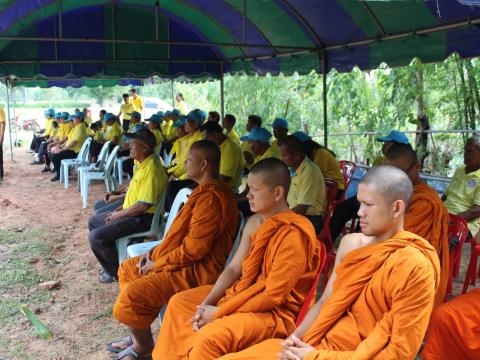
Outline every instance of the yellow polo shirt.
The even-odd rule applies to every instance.
[[[6,120],[5,112],[3,106],[0,106],[0,123],[4,123],[6,122],[5,118]]]
[[[241,177],[245,164],[243,153],[238,144],[237,144],[231,139],[227,137],[225,141],[219,146],[221,152],[220,171],[220,175],[230,177],[230,180],[228,182],[232,187],[235,193],[237,192],[241,182]]]
[[[134,106],[135,111],[139,112],[141,113],[143,109],[144,104],[143,103],[143,99],[139,96],[137,95],[135,99],[133,96],[129,98],[129,100]]]
[[[226,136],[232,140],[237,144],[240,145],[241,143],[240,138],[238,134],[234,128],[233,127],[230,131],[226,132],[225,133]]]
[[[118,137],[118,140],[117,145],[121,145],[122,141],[123,133],[123,129],[121,125],[116,122],[110,126],[107,126],[104,136],[107,142],[108,141],[112,141],[114,137]]]
[[[160,129],[156,128],[157,129],[152,130],[152,132],[154,135],[156,139],[156,150],[161,146],[163,139],[163,135]]]
[[[162,168],[159,158],[154,154],[152,154],[141,163],[136,162],[136,166],[134,172],[133,177],[130,182],[123,205],[123,209],[127,209],[134,205],[135,203],[140,202],[153,205],[145,212],[153,214],[158,203],[166,187],[168,180],[166,175]]]
[[[445,205],[450,213],[457,214],[468,210],[474,206],[480,206],[480,169],[476,171],[466,174],[465,171],[465,166],[457,168],[449,185],[445,192],[446,198]],[[469,221],[468,223],[469,229],[473,236],[475,236],[479,229],[480,225],[480,218]]]
[[[52,123],[54,120],[53,118],[49,118],[46,120],[45,127],[45,132],[43,134],[44,137],[50,137],[50,135],[52,127]]]
[[[164,121],[161,123],[160,128],[165,136],[166,134],[167,139],[172,139],[175,133],[175,128],[173,128],[173,120]]]
[[[57,133],[58,135],[59,127],[55,128],[52,125],[52,128],[50,132],[50,138],[56,137]]]
[[[123,103],[120,108],[120,111],[123,115],[123,120],[129,120],[131,119],[131,115],[130,115],[135,109],[133,103],[130,102],[126,104],[124,103]]]
[[[59,125],[59,130],[56,137],[59,142],[62,142],[67,139],[73,127],[73,123],[71,122],[67,122],[69,123],[64,123]]]
[[[77,153],[79,152],[84,142],[87,138],[88,137],[87,130],[85,124],[82,122],[73,127],[68,136],[68,139],[66,145],[67,146],[72,142],[76,140],[77,141],[76,145],[72,148],[70,149]]]
[[[309,205],[306,215],[319,215],[323,216],[325,214],[327,202],[326,197],[326,187],[323,175],[320,169],[308,158],[306,156],[296,171],[296,174],[291,177],[291,183],[287,199],[290,208],[293,208],[298,205]]]
[[[186,158],[186,154],[188,150],[188,140],[189,140],[187,136],[182,136],[184,137],[179,138],[174,142],[170,151],[170,155],[173,156],[175,153],[175,159],[181,158],[184,157]]]
[[[92,122],[92,118],[90,116],[86,116],[84,119],[84,123],[88,125],[89,126],[90,126]]]
[[[182,115],[187,115],[189,111],[188,112],[188,108],[185,102],[183,101],[181,101],[176,103],[176,108],[180,111]]]
[[[338,185],[338,190],[345,190],[345,185],[344,180],[339,164],[337,160],[329,150],[325,148],[317,148],[314,154],[313,158],[313,162],[319,167],[323,174],[325,178],[333,179]]]
[[[202,132],[198,131],[193,134],[185,136],[186,140],[186,148],[184,153],[182,157],[178,157],[178,153],[175,160],[176,165],[169,169],[168,172],[172,174],[176,177],[182,180],[188,179],[186,172],[185,162],[187,158],[190,147],[193,143],[199,140],[203,140]]]
[[[264,159],[271,158],[273,158],[280,159],[280,155],[278,151],[278,148],[277,150],[271,146],[269,146],[269,148],[261,155],[257,155],[259,156],[255,157],[254,164]]]

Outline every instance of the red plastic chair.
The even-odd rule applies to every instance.
[[[320,243],[321,249],[321,255],[319,267],[316,274],[312,287],[307,295],[298,315],[296,321],[296,327],[300,324],[315,301],[315,296],[317,291],[318,285],[320,279],[320,275],[324,266],[326,258],[326,253],[327,253],[325,245],[322,243]]]
[[[457,246],[450,252],[449,257],[449,277],[447,287],[446,295],[451,294],[452,290],[452,282],[455,275],[455,270],[457,266],[460,262],[463,245],[468,234],[468,225],[466,221],[462,218],[458,216],[453,214],[449,214],[449,220],[448,235],[449,243],[454,240],[458,240]]]
[[[354,162],[346,160],[340,160],[339,163],[340,169],[341,169],[345,184],[345,188],[342,195],[342,199],[340,200],[345,200],[345,195],[348,189],[348,187],[354,174],[356,169],[356,165]]]
[[[480,278],[480,269],[477,275],[478,262],[478,258],[480,255],[480,244],[474,236],[470,240],[471,250],[471,254],[469,264],[467,270],[463,287],[462,293],[466,293],[469,285],[476,286],[476,277],[479,276]],[[459,256],[461,256],[461,251]]]

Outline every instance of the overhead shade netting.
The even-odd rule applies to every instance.
[[[191,79],[219,78],[223,73],[274,74],[308,73],[312,70],[322,71],[322,65],[326,65],[326,70],[350,71],[354,66],[364,69],[373,69],[383,62],[391,66],[406,65],[416,56],[423,62],[441,61],[454,52],[463,57],[480,56],[480,8],[470,5],[476,0],[397,1],[319,0],[161,0],[157,4],[156,0],[106,1],[84,0],[0,0],[0,77],[13,75],[21,79],[43,79],[70,77],[81,79],[92,77],[127,78],[144,78],[156,75],[165,78],[184,76]]]

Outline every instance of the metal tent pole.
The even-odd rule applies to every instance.
[[[223,62],[221,63],[220,64],[220,91],[221,111],[221,119],[223,119],[225,114],[225,108],[224,89],[224,66]]]
[[[7,104],[7,113],[9,129],[10,152],[10,157],[13,162],[13,149],[11,127],[10,108],[10,101],[9,86],[10,82],[8,78],[7,78],[5,82],[6,86]]]
[[[174,84],[174,80],[172,77],[171,84],[171,89],[172,103],[172,107],[175,108],[175,101]]]
[[[17,120],[16,115],[16,96],[15,89],[12,84],[12,90],[13,108],[13,118],[16,120]],[[17,146],[18,146],[18,125],[17,121],[15,121],[15,123],[17,126],[15,128],[15,140],[14,145]]]
[[[323,53],[322,62],[322,72],[323,94],[323,117],[324,146],[328,148],[328,124],[327,91],[327,59],[326,52]]]

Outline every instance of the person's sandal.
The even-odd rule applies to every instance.
[[[118,353],[113,356],[113,360],[120,360],[125,358],[129,356],[136,360],[152,360],[152,358],[151,354],[147,355],[143,355],[138,353],[134,350],[132,346],[129,346],[129,347]]]
[[[112,283],[117,281],[116,277],[112,276],[106,272],[103,272],[99,274],[99,278],[98,279],[100,283],[105,284]]]
[[[126,349],[127,348],[122,348],[114,347],[113,344],[115,343],[124,342],[129,348],[132,344],[133,346],[133,340],[131,335],[118,340],[114,340],[107,344],[107,350],[113,353],[118,353]]]

